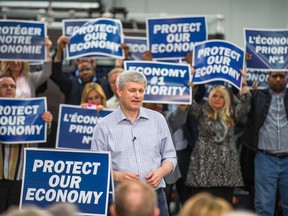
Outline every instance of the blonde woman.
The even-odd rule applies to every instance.
[[[46,60],[43,65],[43,70],[38,72],[34,72],[32,73],[30,72],[30,68],[28,62],[18,61],[3,61],[1,64],[1,72],[4,74],[9,74],[15,79],[17,88],[16,89],[16,98],[28,98],[35,97],[36,95],[36,89],[42,84],[49,79],[50,76],[52,72],[52,64],[50,54],[50,49],[52,45],[52,43],[47,36],[45,40],[45,44],[47,51],[47,56]]]
[[[179,216],[223,216],[224,214],[232,211],[232,206],[225,200],[221,198],[215,197],[211,195],[208,193],[200,193],[192,197],[185,203],[180,212]]]
[[[90,82],[86,84],[82,93],[81,102],[81,106],[85,108],[95,108],[99,111],[106,107],[106,96],[103,89],[100,85],[100,84],[94,82]]]
[[[189,111],[189,117],[194,119],[197,122],[199,136],[192,154],[186,181],[186,185],[189,186],[191,196],[204,191],[223,198],[232,203],[233,191],[235,187],[243,186],[243,182],[242,178],[238,153],[234,139],[234,124],[249,112],[251,95],[246,83],[246,73],[243,71],[243,86],[238,98],[240,102],[232,108],[230,99],[230,95],[228,91],[224,86],[218,85],[213,87],[209,93],[208,100],[204,105],[200,105],[193,101]]]

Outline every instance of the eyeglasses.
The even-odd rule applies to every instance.
[[[16,89],[16,85],[14,84],[3,84],[1,85],[0,86],[1,88],[8,89],[10,87],[12,89]]]

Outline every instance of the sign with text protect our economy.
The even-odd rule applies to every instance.
[[[192,52],[195,43],[207,40],[208,36],[207,37],[206,19],[203,15],[198,17],[181,17],[159,18],[149,18],[146,20],[147,32],[147,46],[153,55],[153,59],[170,58],[177,58],[186,57],[187,53]]]
[[[91,145],[92,141],[92,136],[95,125],[104,117],[112,112],[111,110],[102,110],[98,113],[96,109],[83,108],[79,106],[71,105],[60,104],[58,122],[57,135],[56,144],[56,148],[82,149],[90,150]]]
[[[111,161],[109,152],[105,152],[83,151],[79,150],[75,151],[48,149],[25,148],[24,157],[24,166],[20,207],[27,205],[35,205],[42,208],[45,208],[55,203],[68,202],[76,205],[80,212],[78,213],[85,215],[94,215],[101,216],[107,215],[108,208],[109,186],[111,171]]]
[[[0,60],[11,61],[16,61],[14,60],[23,61],[44,61],[46,54],[45,44],[46,28],[46,24],[42,22],[31,21],[9,20],[0,20]]]
[[[195,73],[191,81],[196,84],[207,83],[213,81],[220,80],[228,82],[240,90],[242,83],[242,77],[241,70],[243,69],[244,59],[244,51],[235,45],[229,42],[221,40],[210,40],[208,41],[199,43],[195,45],[193,55],[193,64],[195,69]]]
[[[0,142],[7,144],[16,144],[37,143],[46,142],[47,125],[42,119],[42,115],[47,109],[47,105],[46,98],[29,98],[24,99],[6,98],[0,98]]]
[[[124,58],[124,52],[120,46],[124,41],[123,37],[123,33],[122,24],[120,20],[104,18],[98,18],[86,22],[69,36],[70,43],[66,47],[66,51],[67,59],[71,59],[83,57],[88,56],[102,55],[117,58]],[[69,21],[64,21],[64,30],[66,29],[65,24]]]
[[[147,80],[147,86],[145,90],[144,102],[151,103],[176,104],[191,104],[191,98],[192,90],[188,83],[191,79],[190,69],[190,65],[186,64],[164,63],[159,62],[141,61],[124,61],[124,69],[127,70],[137,71],[143,73]]]
[[[288,29],[271,30],[267,29],[244,29],[245,43],[246,52],[252,55],[252,59],[247,62],[247,68],[254,69],[270,71],[274,70],[281,71],[287,71],[288,67]]]

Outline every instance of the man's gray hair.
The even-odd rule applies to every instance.
[[[146,89],[147,81],[145,75],[143,73],[135,71],[125,71],[121,73],[120,73],[118,77],[117,78],[116,83],[117,89],[119,86],[122,90],[124,86],[127,82],[144,82]]]

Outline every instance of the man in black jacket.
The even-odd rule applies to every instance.
[[[282,202],[283,216],[288,214],[288,115],[288,90],[286,89],[287,81],[286,73],[282,72],[271,72],[268,77],[269,89],[252,91],[251,109],[248,118],[247,127],[244,134],[244,142],[250,149],[255,150],[254,171],[255,177],[255,208],[257,215],[266,216],[274,216],[275,196],[276,198],[277,187],[279,190],[280,198]]]
[[[62,70],[62,66],[63,50],[69,42],[68,36],[62,35],[57,41],[57,50],[53,60],[52,69],[51,79],[58,85],[61,91],[65,96],[65,104],[80,105],[81,100],[82,92],[86,83],[91,82],[96,82],[100,84],[104,91],[107,99],[112,98],[113,93],[109,85],[108,79],[97,79],[96,72],[95,67],[96,69],[96,60],[91,58],[83,58],[77,59],[77,72],[75,77],[69,77],[64,74]]]

